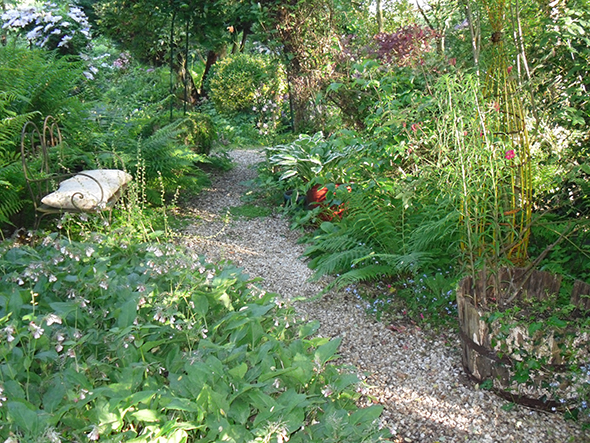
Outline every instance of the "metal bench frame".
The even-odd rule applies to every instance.
[[[75,176],[84,176],[96,183],[101,193],[101,203],[104,199],[104,190],[100,182],[93,177],[82,172],[66,172],[63,167],[53,168],[50,159],[50,155],[53,150],[62,149],[63,138],[57,120],[52,116],[47,116],[44,120],[41,131],[35,122],[28,121],[23,127],[21,133],[21,157],[26,184],[34,207],[35,217],[34,230],[38,228],[43,217],[52,214],[77,213],[96,213],[106,210],[110,212],[125,190],[126,186],[122,186],[103,206],[88,210],[77,207],[75,197],[83,193],[75,193],[71,198],[73,208],[58,208],[43,204],[41,200],[47,195],[54,191],[61,182]],[[110,154],[118,161],[124,169],[124,163],[118,155],[112,152],[100,152],[99,154]]]

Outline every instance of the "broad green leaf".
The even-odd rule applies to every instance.
[[[243,379],[248,370],[248,366],[246,363],[242,362],[241,364],[233,368],[228,371],[229,375],[230,375],[235,378]]]
[[[133,419],[144,422],[156,422],[160,421],[162,417],[157,411],[149,409],[140,409],[129,414]]]
[[[36,436],[44,427],[39,416],[35,411],[31,409],[32,407],[25,404],[24,399],[22,402],[14,401],[9,401],[5,406],[9,414],[9,422],[12,421],[17,427],[23,431],[30,437]]]
[[[350,424],[366,424],[371,423],[378,419],[381,414],[383,410],[383,406],[378,405],[374,405],[369,407],[359,409],[353,413],[350,417]]]
[[[43,409],[48,412],[51,413],[58,409],[61,405],[65,398],[67,391],[64,383],[59,378],[55,378],[43,396]]]
[[[197,404],[188,399],[184,398],[173,398],[170,402],[166,403],[163,402],[166,409],[177,410],[188,412],[198,412],[199,408]]]
[[[208,297],[204,294],[194,293],[191,299],[193,303],[193,308],[196,313],[203,317],[206,317],[209,307]]]
[[[319,329],[320,325],[319,321],[315,320],[310,322],[309,322],[304,325],[299,329],[299,333],[298,335],[300,339],[306,338],[314,334]]]
[[[319,361],[322,366],[328,361],[335,358],[337,349],[340,345],[342,338],[338,338],[331,340],[327,343],[318,347],[315,353],[315,360]]]
[[[240,424],[246,424],[252,413],[251,405],[246,401],[240,398],[236,398],[230,405],[230,408],[228,414],[228,418],[229,418]]]
[[[115,315],[117,318],[117,326],[121,328],[125,328],[131,326],[137,316],[137,300],[136,296],[132,296],[130,292],[129,293],[130,298],[120,307],[120,309],[115,311]]]
[[[53,309],[55,314],[63,318],[67,318],[68,314],[76,312],[79,308],[79,303],[72,301],[70,302],[56,302],[50,303],[50,307]]]
[[[126,397],[126,405],[130,406],[134,406],[142,403],[146,404],[156,395],[156,391],[140,391],[132,394]]]

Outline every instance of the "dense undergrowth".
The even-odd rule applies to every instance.
[[[485,5],[477,2],[460,12],[452,2],[439,2],[419,14],[408,3],[387,12],[387,25],[374,23],[367,11],[331,2],[299,1],[288,14],[263,8],[242,9],[243,2],[189,2],[177,11],[175,1],[155,9],[150,2],[120,0],[96,3],[89,21],[75,4],[51,4],[6,12],[0,50],[0,221],[3,241],[0,247],[0,329],[2,334],[0,381],[0,436],[9,441],[74,441],[104,439],[115,441],[368,441],[382,438],[375,425],[380,409],[355,410],[357,380],[344,369],[330,364],[339,342],[312,338],[317,325],[297,325],[289,309],[282,307],[229,264],[212,264],[168,244],[175,207],[207,185],[207,169],[231,167],[224,151],[234,146],[267,146],[267,161],[260,169],[261,198],[271,205],[283,205],[295,228],[305,228],[306,257],[316,276],[335,275],[334,285],[359,297],[359,304],[380,318],[410,321],[438,328],[456,328],[455,286],[462,277],[483,268],[495,270],[504,265],[534,266],[563,276],[562,292],[538,309],[571,312],[568,295],[575,280],[590,280],[588,85],[588,1],[577,0],[540,9],[536,2],[524,2],[513,18],[519,29],[501,51],[489,50],[498,38],[477,39],[464,12],[475,18],[478,35],[493,34]],[[38,122],[51,113],[62,125],[69,170],[94,167],[99,150],[120,154],[134,179],[125,199],[110,218],[70,216],[45,222],[38,238],[15,230],[33,223],[19,157],[20,130],[26,121]],[[509,100],[519,97],[530,144],[519,145],[501,129],[509,108],[497,92],[489,94],[494,75],[516,86]],[[270,209],[252,204],[231,210],[234,217],[265,216]],[[305,196],[313,188],[326,191],[325,200],[316,205]],[[586,410],[588,391],[579,396],[579,412]],[[433,30],[428,14],[446,26]],[[55,28],[68,16],[75,22]],[[587,365],[577,367],[578,374],[587,374]],[[100,30],[91,38],[90,25]]]
[[[312,337],[319,324],[298,324],[291,309],[282,306],[275,297],[256,288],[253,281],[229,264],[212,264],[170,244],[129,240],[129,235],[112,233],[94,235],[86,241],[71,241],[53,233],[30,244],[3,242],[0,257],[0,328],[2,336],[0,397],[2,404],[0,436],[4,439],[14,436],[20,442],[101,440],[116,441],[261,441],[272,438],[287,441],[373,441],[383,434],[376,426],[380,408],[356,409],[358,378],[344,368],[328,363],[336,357],[339,341]]]

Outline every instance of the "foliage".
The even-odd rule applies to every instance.
[[[179,187],[194,193],[198,192],[207,181],[205,174],[196,164],[205,160],[206,152],[198,151],[210,149],[214,134],[214,130],[207,116],[195,113],[184,116],[177,111],[169,113],[169,72],[163,68],[147,68],[139,66],[136,60],[123,53],[113,58],[109,68],[105,68],[97,78],[94,87],[101,100],[96,102],[91,114],[98,125],[93,142],[101,150],[114,150],[123,156],[128,167],[133,175],[140,174],[145,181],[147,197],[151,203],[161,204],[161,182],[166,194],[174,194]]]
[[[0,17],[4,23],[2,27],[20,36],[24,36],[28,42],[38,47],[52,51],[56,50],[61,54],[81,54],[91,42],[90,25],[84,11],[77,6],[69,3],[57,5],[48,1],[39,6],[29,6],[23,5],[13,9],[6,10]]]
[[[160,65],[165,63],[168,46],[161,43],[166,42],[170,32],[170,12],[165,4],[147,1],[142,3],[115,0],[111,1],[100,2],[93,7],[96,12],[100,32],[104,35],[123,45],[123,49],[131,52],[134,57],[145,62],[149,62]]]
[[[274,301],[273,296],[257,289],[247,277],[231,266],[218,267],[168,244],[137,243],[125,233],[122,237],[95,235],[93,243],[66,241],[52,234],[35,247],[10,243],[3,244],[0,264],[1,380],[0,386],[2,439],[14,435],[22,442],[32,442],[47,437],[72,441],[106,439],[113,441],[220,441],[319,441],[379,441],[386,433],[375,426],[381,408],[355,409],[357,377],[329,363],[335,358],[339,341],[312,337],[319,324],[298,324],[291,310]]]
[[[345,203],[347,208],[344,218],[336,223],[330,222],[322,223],[319,230],[313,235],[312,244],[305,250],[305,255],[311,259],[309,266],[314,269],[316,277],[326,274],[336,274],[335,285],[344,286],[366,281],[385,280],[432,270],[455,261],[457,252],[451,248],[457,237],[458,213],[449,206],[450,201],[435,201],[421,196],[424,187],[428,188],[430,181],[420,184],[411,182],[397,186],[385,180],[380,182],[368,182],[356,188]]]
[[[347,35],[353,21],[346,20],[349,9],[332,0],[304,0],[279,6],[274,16],[276,35],[282,46],[286,62],[286,68],[289,79],[289,89],[294,129],[298,133],[323,131],[330,132],[335,125],[334,110],[321,100],[323,90],[335,75],[335,65],[340,49],[339,38],[343,35]]]
[[[432,29],[424,28],[414,24],[402,28],[392,33],[383,33],[375,35],[374,40],[374,47],[372,56],[387,63],[394,63],[399,66],[415,63],[421,59],[425,54],[431,50],[431,41],[436,37],[436,33]]]
[[[184,124],[186,128],[183,134],[184,140],[184,144],[188,146],[197,153],[200,154],[209,155],[211,151],[213,144],[217,138],[216,129],[214,125],[213,120],[209,115],[202,113],[188,113]]]
[[[83,127],[86,106],[80,99],[79,94],[83,88],[85,63],[70,60],[66,57],[57,57],[53,54],[36,48],[28,49],[12,45],[0,46],[0,91],[10,91],[11,100],[4,104],[4,109],[17,115],[27,114],[35,112],[39,115],[52,115],[58,118],[68,114],[68,118],[63,120],[74,126]]]
[[[533,297],[522,300],[516,305],[508,304],[486,314],[483,319],[488,323],[491,339],[491,347],[504,357],[499,363],[510,378],[510,388],[517,389],[527,386],[529,390],[528,395],[538,396],[545,402],[553,402],[552,410],[564,412],[568,418],[578,418],[587,424],[587,406],[590,395],[588,387],[588,323],[587,311],[577,309],[561,292],[560,294],[544,294],[540,300]]]
[[[216,63],[209,77],[207,85],[209,96],[218,112],[232,117],[239,113],[251,115],[252,123],[258,130],[261,135],[273,134],[279,129],[282,122],[281,116],[285,109],[284,99],[286,90],[285,75],[281,64],[269,56],[258,54],[239,53],[227,57]]]
[[[23,200],[20,195],[19,190],[16,184],[19,182],[19,176],[22,175],[22,168],[16,154],[5,151],[0,149],[0,226],[10,222],[10,217],[19,212],[23,206]]]
[[[301,133],[297,139],[288,144],[277,145],[266,150],[270,168],[278,168],[281,172],[280,180],[286,180],[296,188],[300,188],[302,180],[305,187],[328,180],[334,183],[344,183],[347,179],[345,171],[348,163],[351,159],[349,154],[360,147],[347,145],[346,150],[338,147],[333,141],[327,140],[321,131],[311,136]]]
[[[530,35],[537,38],[530,42],[530,53],[536,79],[534,81],[538,104],[566,127],[584,127],[589,123],[590,113],[590,105],[588,95],[590,73],[588,69],[590,58],[590,40],[587,35],[590,30],[590,5],[587,0],[577,0],[552,4],[539,14],[538,5],[530,9],[530,20],[537,20],[537,32]]]

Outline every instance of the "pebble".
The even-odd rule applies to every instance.
[[[505,411],[506,402],[493,394],[480,390],[467,379],[462,369],[459,337],[452,331],[446,331],[438,336],[407,324],[386,325],[367,315],[355,299],[346,293],[330,293],[320,298],[316,297],[327,281],[309,282],[312,272],[301,259],[305,246],[298,243],[299,233],[289,229],[289,221],[278,215],[251,219],[229,219],[228,207],[243,205],[241,197],[248,189],[246,182],[256,176],[256,165],[264,159],[264,151],[251,149],[230,151],[236,166],[228,172],[214,176],[210,187],[187,205],[184,211],[194,221],[183,230],[179,240],[211,261],[229,259],[253,277],[263,277],[261,285],[265,290],[278,293],[286,302],[302,297],[313,301],[293,302],[294,307],[303,320],[320,320],[319,336],[342,338],[339,363],[356,366],[366,394],[359,402],[360,406],[370,405],[375,400],[384,407],[381,421],[383,426],[395,431],[391,441],[425,443],[448,442],[488,443],[503,442],[544,443],[590,443],[590,431],[583,429],[580,423],[566,420],[560,415],[536,411],[519,406]]]

